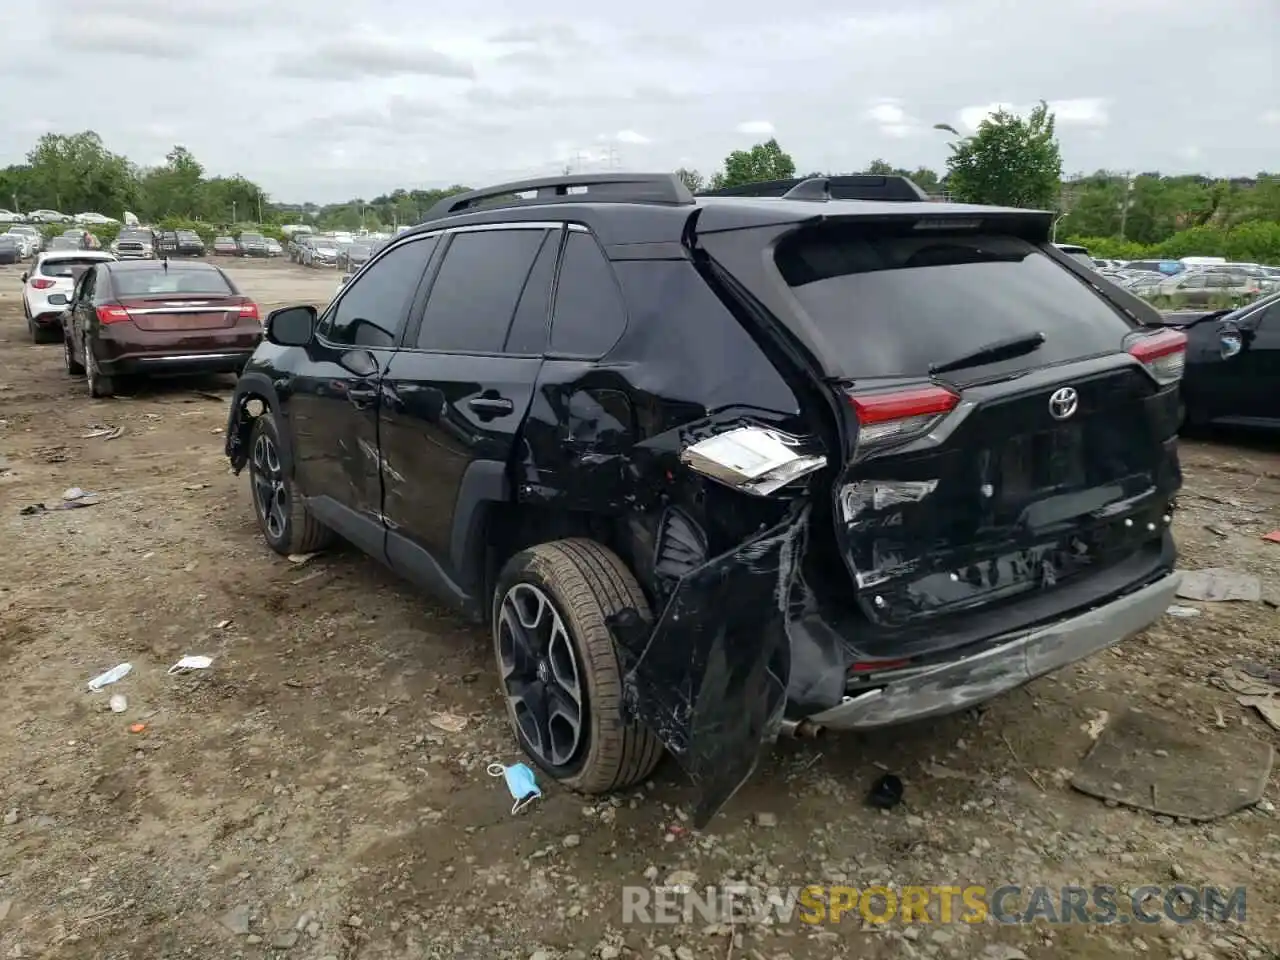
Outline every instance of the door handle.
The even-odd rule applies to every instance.
[[[468,406],[479,414],[493,416],[512,413],[514,409],[512,401],[506,398],[481,396],[473,398],[468,401]]]

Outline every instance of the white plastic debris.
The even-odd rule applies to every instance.
[[[192,670],[208,669],[212,663],[212,658],[202,655],[189,655],[184,657],[168,669],[167,673],[171,675]]]
[[[120,664],[92,679],[88,683],[89,691],[97,691],[103,687],[117,682],[130,673],[132,665],[126,662]]]
[[[125,696],[121,694],[113,694],[109,701],[109,705],[112,712],[117,714],[124,713],[128,707],[128,702]]]
[[[1201,611],[1197,608],[1179,605],[1172,605],[1166,609],[1166,613],[1171,616],[1181,618],[1193,618],[1201,615]]]

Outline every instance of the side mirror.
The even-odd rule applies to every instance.
[[[68,297],[64,294],[56,293],[50,295],[47,299],[47,304],[57,306],[67,305],[69,302]]]
[[[269,314],[265,326],[265,336],[268,342],[281,346],[306,346],[312,341],[318,317],[316,308],[308,305],[277,309]]]
[[[1244,340],[1241,330],[1233,323],[1224,323],[1219,326],[1220,355],[1224,361],[1237,355],[1243,350]]]

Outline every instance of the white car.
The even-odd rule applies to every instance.
[[[29,221],[35,223],[62,223],[73,222],[74,218],[70,216],[54,210],[42,209],[31,211],[27,216]]]
[[[39,252],[43,244],[43,239],[36,227],[17,225],[8,228],[7,235],[17,237],[23,259],[29,259]]]
[[[23,274],[23,308],[33,342],[53,342],[62,340],[61,315],[79,277],[87,269],[101,262],[116,260],[115,256],[103,250],[58,250],[40,254],[28,273]]]
[[[77,223],[96,225],[112,225],[120,222],[116,219],[94,212],[89,212],[76,215],[74,219]]]
[[[20,213],[0,208],[0,223],[22,223],[26,221],[26,217]]]

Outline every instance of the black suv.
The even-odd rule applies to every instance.
[[[316,550],[336,533],[487,625],[518,743],[543,770],[574,789],[601,793],[645,778],[666,747],[700,787],[695,823],[704,825],[752,772],[763,742],[826,728],[863,730],[960,710],[1119,642],[1156,621],[1174,598],[1178,580],[1170,521],[1181,479],[1175,436],[1186,339],[1147,305],[1053,247],[1051,213],[927,202],[911,181],[893,177],[816,178],[694,196],[671,175],[602,174],[512,183],[443,200],[425,222],[382,249],[321,314],[305,305],[275,311],[233,397],[225,450],[236,472],[248,465],[257,518],[270,547],[283,554]]]

